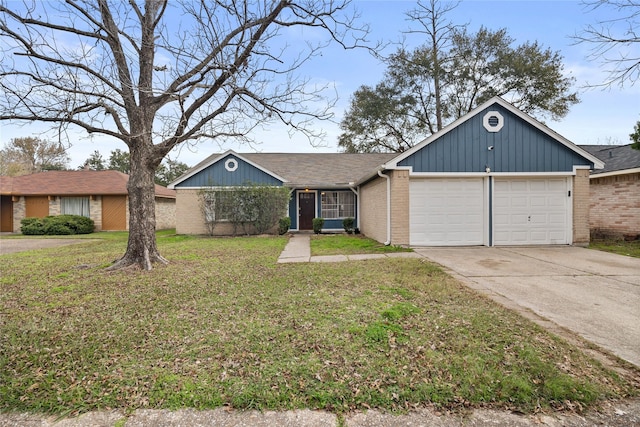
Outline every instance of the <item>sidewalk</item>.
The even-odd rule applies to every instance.
[[[319,262],[339,262],[352,261],[371,259],[394,258],[422,258],[422,255],[414,252],[399,252],[383,254],[365,254],[343,255],[311,256],[310,243],[310,234],[293,234],[285,247],[278,260],[278,263],[296,263]]]

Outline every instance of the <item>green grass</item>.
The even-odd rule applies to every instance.
[[[395,246],[388,246],[369,238],[359,235],[333,234],[329,235],[314,235],[311,239],[311,252],[312,256],[338,255],[373,254],[395,252],[411,252],[411,249]]]
[[[505,408],[529,413],[545,408],[586,407],[606,399],[639,394],[636,388],[571,345],[456,282],[434,265],[422,259],[386,259],[341,263],[276,264],[277,258],[287,241],[284,237],[198,238],[161,233],[157,239],[161,251],[172,263],[150,271],[105,271],[103,267],[124,253],[127,235],[63,247],[1,256],[0,273],[0,410],[72,414],[92,410],[154,408],[213,408],[226,405],[241,409],[280,410],[299,408],[323,409],[339,413],[370,408],[399,412],[426,405],[449,409],[477,407]]]
[[[640,258],[640,240],[631,241],[615,240],[598,240],[590,242],[589,248],[603,251],[610,252],[622,255]]]

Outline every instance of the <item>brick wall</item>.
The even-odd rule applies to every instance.
[[[175,213],[176,217],[176,234],[208,234],[203,214],[201,210],[198,194],[198,190],[184,189],[178,189],[177,192]]]
[[[592,232],[615,236],[640,236],[640,173],[634,173],[600,178],[591,178],[590,183],[590,210],[589,225]]]
[[[89,211],[90,217],[94,222],[94,230],[98,231],[102,229],[102,196],[89,196]]]
[[[391,216],[392,220],[391,225],[392,229],[392,233],[391,243],[394,245],[409,246],[409,240],[410,223],[409,214],[409,171],[405,170],[396,170],[391,173],[392,178],[391,183],[391,207],[392,211]]]
[[[363,185],[360,190],[360,228],[363,234],[380,242],[385,242],[387,238],[387,183],[385,178],[379,177]],[[409,245],[409,172],[404,170],[388,171],[391,181],[391,245]]]
[[[359,199],[360,207],[360,229],[363,234],[379,242],[385,242],[387,238],[386,220],[387,216],[386,205],[386,179],[379,177],[361,186]]]
[[[578,169],[573,179],[573,245],[586,245],[590,242],[589,221],[589,195],[590,191],[589,184],[589,171],[584,169]]]
[[[163,229],[171,229],[176,227],[176,199],[160,198],[155,198],[155,205],[156,229],[160,230]]]
[[[60,215],[61,208],[61,204],[60,197],[51,197],[50,195],[49,200],[49,215],[51,216],[55,216]]]
[[[26,214],[26,200],[24,196],[20,196],[18,201],[13,201],[13,232],[19,233],[21,229],[21,220],[25,218]]]

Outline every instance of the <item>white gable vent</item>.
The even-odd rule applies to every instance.
[[[238,166],[238,162],[237,160],[233,158],[230,158],[225,161],[225,169],[230,172],[233,172],[237,170]]]
[[[484,115],[483,120],[483,125],[486,130],[490,132],[498,132],[503,128],[504,124],[504,118],[499,112],[495,111],[489,111]]]

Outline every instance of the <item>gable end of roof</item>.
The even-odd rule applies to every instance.
[[[582,157],[593,163],[595,169],[602,169],[604,166],[603,162],[595,156],[581,148],[529,115],[523,112],[499,96],[496,96],[471,111],[443,128],[442,130],[433,134],[388,162],[384,166],[385,169],[395,169],[399,167],[399,163],[420,150],[453,130],[495,104],[499,105],[527,123]]]

